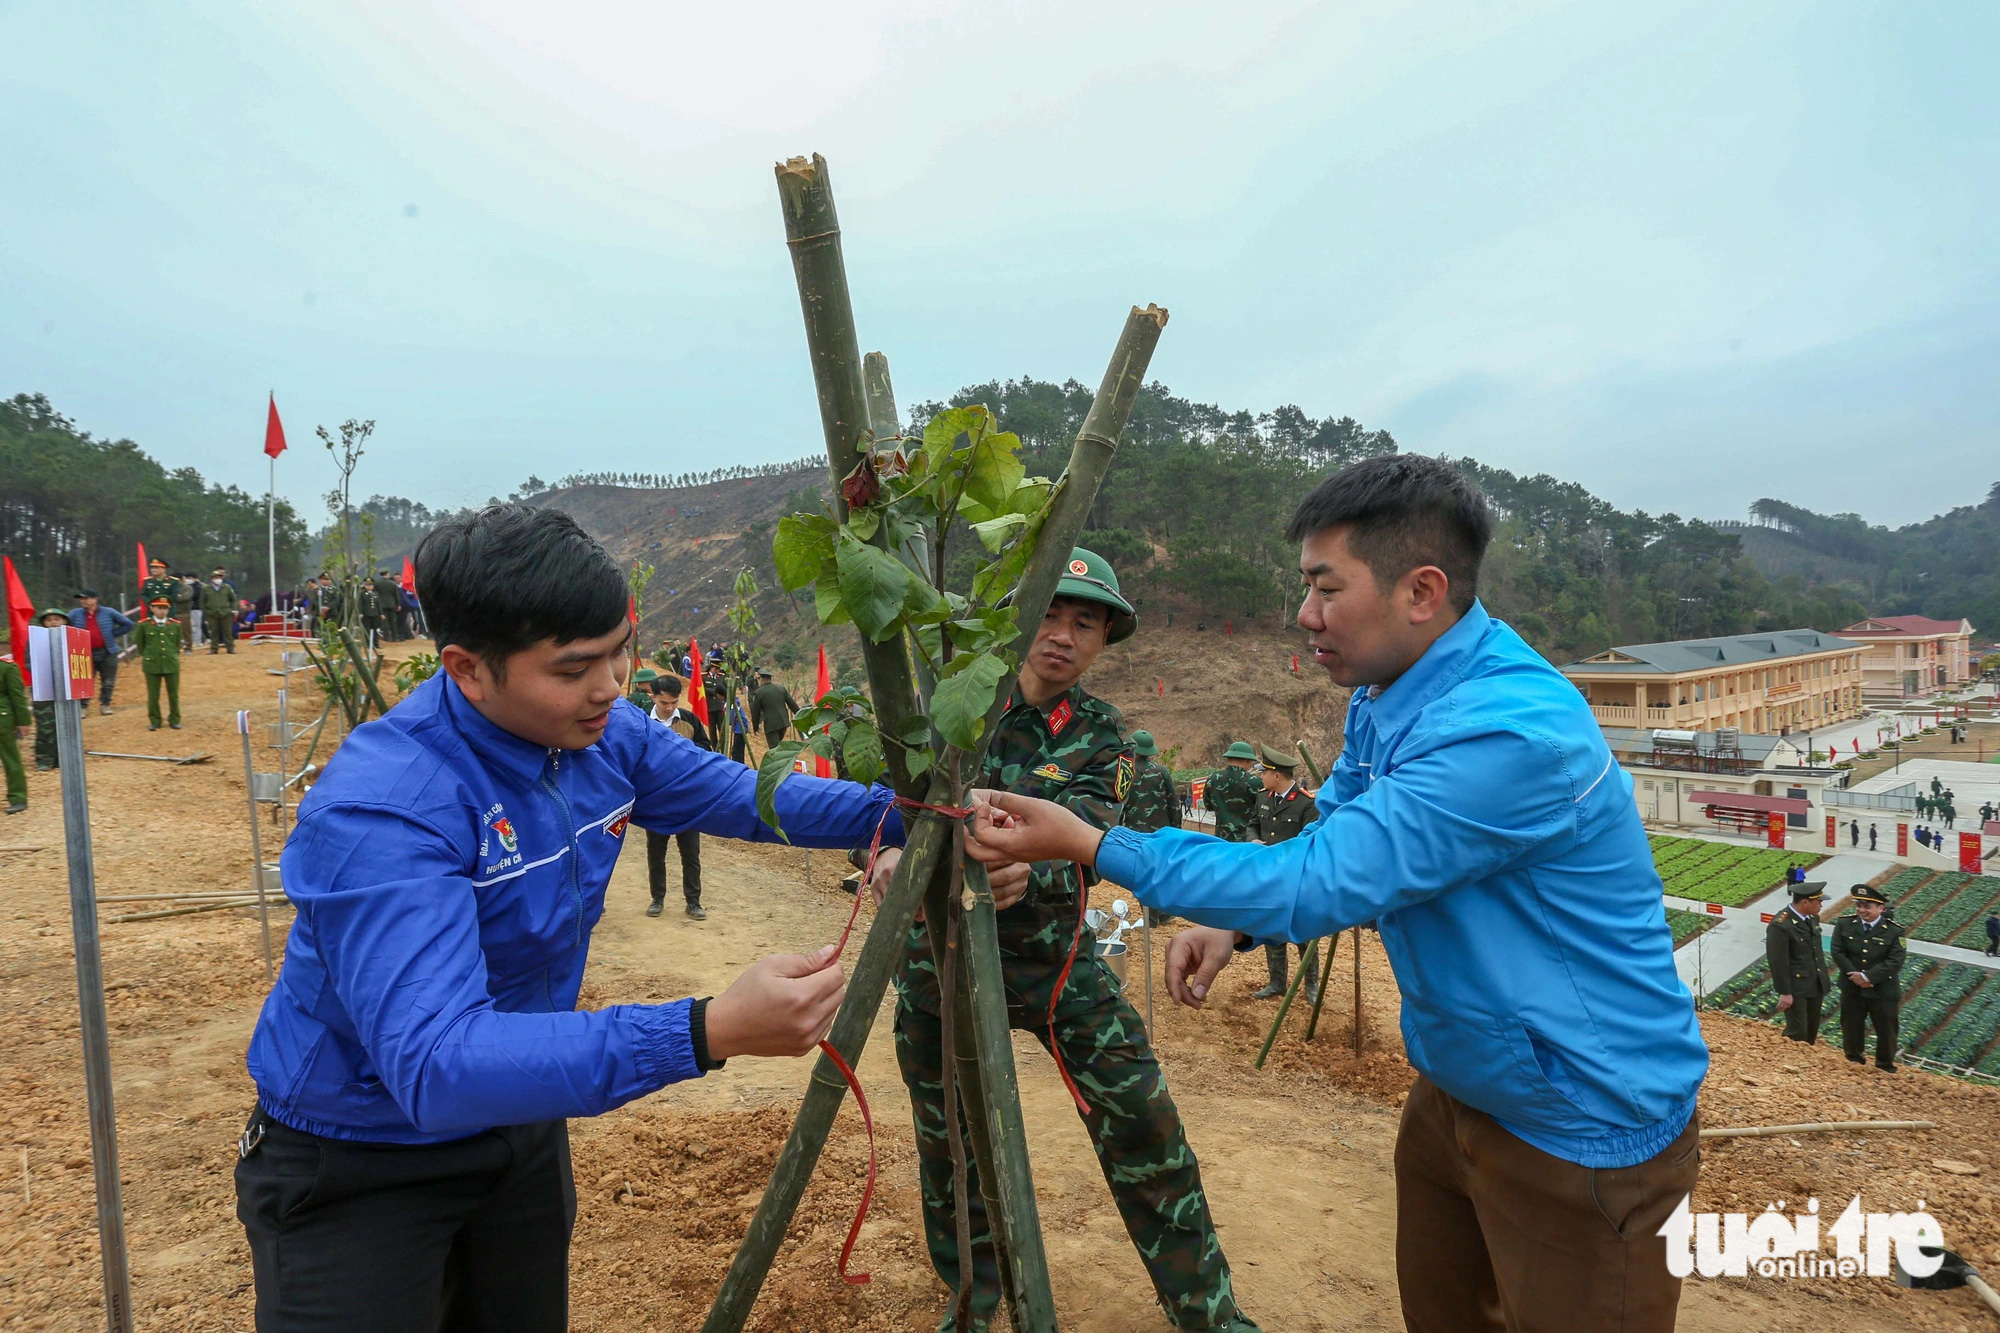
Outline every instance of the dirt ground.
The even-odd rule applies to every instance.
[[[1396,1035],[1396,992],[1378,941],[1363,933],[1364,1054],[1351,1054],[1353,936],[1342,938],[1316,1041],[1305,1043],[1306,1010],[1295,1007],[1264,1071],[1251,1066],[1275,1005],[1248,997],[1263,977],[1255,957],[1229,968],[1201,1014],[1155,1002],[1156,1043],[1194,1144],[1244,1307],[1268,1330],[1399,1328],[1393,1253],[1395,1112],[1411,1076]],[[234,1142],[253,1099],[242,1056],[266,983],[253,911],[103,926],[125,1201],[139,1327],[149,1330],[241,1330],[251,1327],[250,1270],[231,1195]],[[573,1326],[580,1330],[683,1330],[697,1328],[765,1182],[809,1070],[804,1062],[737,1059],[726,1070],[573,1127],[579,1212],[573,1259]],[[1955,1250],[2000,1270],[2000,1094],[1924,1074],[1880,1075],[1827,1050],[1784,1044],[1772,1028],[1712,1014],[1703,1021],[1714,1059],[1702,1106],[1708,1126],[1856,1118],[1935,1119],[1936,1131],[1711,1142],[1694,1207],[1751,1212],[1814,1195],[1835,1212],[1860,1188],[1875,1207],[1930,1208]],[[101,1327],[97,1253],[59,809],[54,775],[33,775],[31,811],[0,823],[0,1013],[0,1124],[0,1329]],[[275,649],[246,647],[235,659],[192,659],[183,682],[187,730],[149,734],[133,689],[116,716],[86,723],[90,748],[216,756],[194,767],[91,760],[93,825],[100,893],[232,889],[250,881],[236,707],[273,715]],[[858,1113],[846,1107],[751,1323],[757,1330],[932,1329],[945,1299],[924,1258],[907,1103],[894,1067],[886,1003],[858,1070],[876,1113],[881,1181],[853,1263],[874,1282],[843,1287],[834,1264],[860,1191],[867,1153]],[[709,842],[704,851],[708,921],[644,917],[644,859],[636,837],[617,874],[595,943],[584,1001],[591,1005],[714,993],[754,957],[834,939],[848,908],[833,855],[802,852]],[[1072,1109],[1046,1056],[1023,1034],[1015,1043],[1042,1215],[1063,1327],[1085,1333],[1165,1329]],[[1994,1328],[1968,1293],[1907,1292],[1875,1278],[1818,1284],[1757,1279],[1690,1281],[1679,1322],[1690,1331]],[[1938,1160],[1971,1163],[1979,1175],[1952,1175]],[[1144,1005],[1137,958],[1130,992]]]

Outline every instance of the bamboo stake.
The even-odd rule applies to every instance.
[[[825,163],[817,157],[781,164],[777,174],[813,362],[839,517],[847,513],[838,485],[857,462],[854,425],[864,420],[856,342]],[[1066,483],[1050,501],[1042,536],[1015,591],[1021,625],[1039,625],[1108,466],[1168,314],[1151,306],[1131,311],[1100,388],[1072,450]],[[847,1087],[831,1061],[822,1055],[746,1236],[703,1324],[704,1333],[735,1333],[743,1327],[816,1162]],[[959,835],[953,823],[926,811],[913,820],[905,851],[860,952],[828,1040],[853,1067],[857,1063],[923,893],[948,858],[948,841]],[[889,731],[897,718],[914,715],[910,663],[900,644],[876,645],[864,641],[864,657],[878,716]],[[1033,1273],[1016,1250],[1016,1269],[1039,1288],[1022,1292],[1022,1308],[1051,1310],[1047,1325],[1016,1321],[1028,1333],[1054,1328],[1045,1264]],[[926,800],[941,805],[951,796],[947,761],[935,765]],[[989,739],[1010,698],[1005,690],[995,700],[982,735]],[[900,793],[911,794],[898,749],[888,757]],[[976,773],[985,743],[969,765]],[[981,947],[975,923],[973,947]]]
[[[188,893],[162,893],[119,895],[99,895],[96,900],[100,903],[109,902],[176,901],[211,901],[249,896],[242,890],[229,891],[211,891]]]
[[[995,908],[985,866],[969,861],[965,868],[965,884],[973,903],[965,933],[971,1023],[985,1095],[977,1105],[988,1118],[994,1158],[991,1173],[982,1175],[982,1185],[998,1204],[989,1206],[989,1219],[996,1242],[1003,1284],[1018,1333],[1052,1333],[1057,1327],[1050,1286],[1029,1281],[1029,1273],[1046,1272],[1047,1265],[1020,1104],[995,921]]]
[[[1721,1128],[1704,1128],[1699,1131],[1700,1140],[1748,1137],[1767,1137],[1809,1133],[1886,1130],[1921,1130],[1937,1128],[1935,1122],[1927,1120],[1910,1121],[1837,1121],[1768,1126]]]
[[[1298,745],[1298,751],[1312,778],[1315,791],[1324,783],[1324,776],[1311,755],[1304,742],[1300,741]]]
[[[356,669],[356,675],[379,715],[386,715],[388,707],[375,676],[368,668],[346,626],[340,626],[337,631],[340,639]]]
[[[105,918],[107,924],[134,922],[238,908],[259,907],[257,899],[253,897],[244,897],[239,899],[137,913],[131,913]]]
[[[1255,1063],[1255,1068],[1262,1069],[1289,1010],[1304,982],[1306,976],[1313,971],[1318,957],[1319,941],[1315,939],[1309,943],[1302,957],[1297,971],[1288,987]]]
[[[1361,947],[1362,941],[1361,928],[1357,925],[1352,931],[1353,1006],[1352,1053],[1357,1058],[1361,1055],[1363,1045],[1361,967]]]
[[[1327,938],[1327,945],[1319,985],[1311,1011],[1308,1027],[1305,1034],[1305,1040],[1309,1042],[1313,1039],[1326,995],[1331,983],[1331,967],[1337,952],[1337,944],[1340,936],[1336,933]]]

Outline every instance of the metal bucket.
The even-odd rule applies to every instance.
[[[252,799],[260,802],[275,803],[279,800],[283,784],[282,774],[268,772],[253,772],[252,777]]]
[[[1106,965],[1118,980],[1121,990],[1126,985],[1129,956],[1129,946],[1122,940],[1117,941],[1096,941],[1096,956]]]

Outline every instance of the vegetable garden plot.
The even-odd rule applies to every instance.
[[[1904,993],[1900,1017],[1900,1048],[1906,1053],[1988,1075],[2000,1075],[2000,971],[1969,964],[1946,962],[1912,954],[1902,973]],[[1760,959],[1711,993],[1707,1006],[1759,1021],[1782,1024],[1766,965]],[[1828,994],[1821,1029],[1822,1039],[1837,1045],[1841,1038],[1838,989]]]
[[[1672,933],[1673,943],[1676,948],[1719,923],[1720,919],[1705,913],[1690,912],[1680,909],[1666,908],[1667,923]]]
[[[1746,903],[1780,884],[1790,868],[1815,865],[1822,859],[1818,854],[1751,848],[1697,839],[1652,834],[1649,839],[1666,894],[1733,907]]]

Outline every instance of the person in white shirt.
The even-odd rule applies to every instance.
[[[659,918],[664,910],[666,849],[670,838],[678,840],[686,916],[696,921],[707,919],[701,900],[700,834],[692,830],[670,835],[646,831],[646,854],[650,899],[645,915]],[[669,673],[655,677],[650,684],[653,700],[652,717],[704,749],[710,748],[709,730],[692,712],[681,706],[682,679]]]

